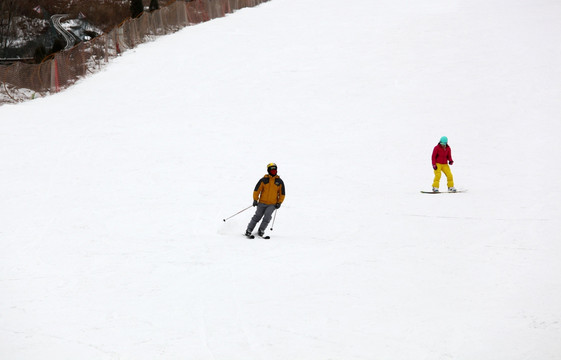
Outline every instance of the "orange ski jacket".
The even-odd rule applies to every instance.
[[[255,187],[253,194],[253,199],[261,203],[269,205],[280,204],[284,201],[285,195],[285,186],[283,181],[278,175],[274,176],[267,174],[259,180]]]

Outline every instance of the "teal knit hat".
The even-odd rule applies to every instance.
[[[443,144],[447,144],[448,140],[449,139],[445,136],[442,136],[440,139],[440,143]]]

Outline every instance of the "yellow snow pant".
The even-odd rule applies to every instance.
[[[447,186],[449,187],[453,187],[454,185],[453,176],[451,172],[450,167],[448,164],[441,164],[437,163],[437,169],[433,171],[435,175],[434,179],[433,184],[432,186],[435,188],[439,188],[442,171],[446,175],[447,179]]]

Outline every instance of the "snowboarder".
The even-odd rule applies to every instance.
[[[438,144],[434,147],[432,155],[432,164],[434,171],[435,176],[432,187],[433,192],[438,192],[440,183],[441,175],[443,171],[447,178],[447,184],[449,192],[456,192],[456,188],[454,186],[453,176],[450,169],[449,165],[452,165],[454,162],[452,158],[450,145],[449,147],[448,143],[448,139],[446,136],[442,136]]]
[[[274,162],[267,165],[267,174],[259,180],[255,187],[253,194],[253,206],[257,208],[255,213],[248,225],[245,235],[250,237],[257,223],[263,218],[263,220],[258,229],[258,235],[262,237],[264,236],[264,232],[272,217],[273,212],[280,207],[285,197],[285,186],[283,181],[277,174],[277,166]]]

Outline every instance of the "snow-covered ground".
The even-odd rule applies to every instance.
[[[559,164],[561,122],[561,4],[556,0],[355,0],[277,0],[175,33],[126,53],[102,71],[55,96],[0,108],[0,356],[1,360],[89,359],[238,359],[553,360],[561,359],[561,173]],[[253,187],[269,162],[276,162],[287,187],[286,201],[277,213],[271,240],[248,240],[242,236],[253,208],[225,222],[221,220],[250,205]],[[429,155],[442,134],[448,136],[453,150],[456,187],[470,190],[461,194],[423,195],[418,191],[430,188],[433,176]]]

